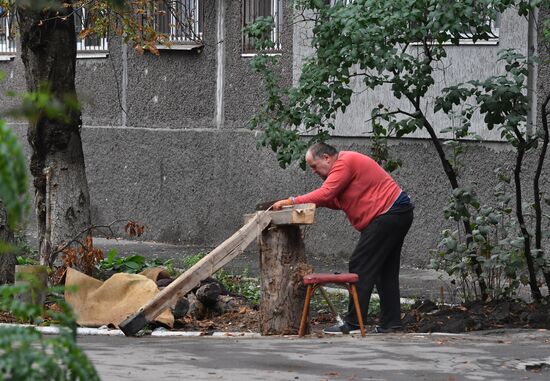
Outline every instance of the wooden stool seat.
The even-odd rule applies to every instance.
[[[303,281],[304,285],[315,284],[320,284],[333,283],[337,284],[350,283],[356,283],[360,277],[354,273],[341,273],[337,274],[327,273],[314,273],[304,276]]]
[[[345,285],[354,303],[355,308],[362,337],[365,337],[365,332],[359,303],[355,284],[359,279],[358,275],[354,273],[342,273],[338,274],[328,273],[313,273],[304,276],[303,282],[307,287],[306,293],[299,331],[299,337],[304,336],[309,312],[309,306],[312,297],[317,288],[321,289],[323,295],[332,311],[337,315],[337,312],[327,296],[326,293],[322,287],[322,285],[329,283]]]

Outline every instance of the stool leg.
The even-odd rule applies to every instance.
[[[349,289],[353,299],[357,316],[358,321],[360,328],[361,336],[365,338],[365,331],[361,312],[356,289],[355,284],[351,284]]]
[[[304,336],[305,332],[306,325],[308,317],[309,310],[309,306],[312,293],[312,285],[308,285],[307,288],[306,293],[301,320],[299,331],[299,336],[302,337]]]

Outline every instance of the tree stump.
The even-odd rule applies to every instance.
[[[271,226],[263,231],[259,241],[261,281],[260,326],[261,335],[298,334],[302,310],[305,297],[305,288],[303,284],[303,276],[312,272],[311,267],[307,263],[300,226],[290,225]]]

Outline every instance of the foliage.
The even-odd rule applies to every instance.
[[[541,270],[546,273],[550,266],[539,247],[532,248],[531,234],[526,227],[526,203],[522,195],[523,184],[519,175],[521,171],[525,152],[536,148],[541,137],[540,130],[530,131],[526,126],[529,103],[525,84],[528,73],[526,58],[512,50],[505,50],[499,53],[499,61],[505,62],[505,74],[491,77],[483,81],[472,81],[443,89],[443,95],[436,99],[435,110],[449,113],[458,108],[462,124],[457,130],[463,135],[468,133],[472,117],[476,111],[485,116],[484,120],[488,129],[499,128],[501,135],[516,151],[516,160],[512,173],[499,168],[496,172],[499,180],[494,196],[497,207],[480,206],[473,191],[466,187],[454,189],[450,204],[445,210],[446,217],[455,221],[465,221],[471,226],[472,238],[471,244],[467,246],[464,234],[460,232],[460,224],[454,232],[446,230],[441,245],[445,250],[439,253],[439,258],[434,263],[435,267],[445,269],[450,275],[460,274],[464,295],[467,299],[469,291],[476,289],[468,286],[477,282],[480,275],[487,281],[493,298],[507,297],[514,294],[521,283],[529,283],[535,300],[540,298],[536,274]],[[483,269],[481,275],[473,274],[468,270],[472,258],[476,259]],[[513,209],[509,203],[515,197],[516,219],[512,219]],[[455,139],[454,145],[461,154],[461,143]],[[515,194],[509,188],[514,178]],[[533,213],[541,213],[534,208]],[[528,278],[525,273],[523,269],[527,269]]]
[[[67,268],[72,267],[77,269],[92,277],[93,270],[99,266],[104,257],[103,251],[101,249],[94,247],[92,233],[96,232],[108,238],[114,238],[115,234],[112,226],[120,222],[126,222],[124,229],[127,234],[131,237],[138,237],[143,234],[145,227],[137,222],[132,220],[119,219],[107,225],[93,225],[78,233],[75,237],[52,253],[50,257],[51,261],[55,260],[57,254],[62,252],[62,265],[57,268],[53,277],[52,281],[55,285],[62,280]],[[130,265],[126,267],[143,268],[145,261],[142,256],[141,259],[122,259]],[[117,263],[110,263],[105,266],[113,266]],[[74,243],[78,244],[77,248],[71,245]],[[130,270],[126,272],[134,272]]]
[[[395,159],[391,156],[388,144],[388,137],[392,136],[396,133],[391,125],[384,125],[381,121],[390,122],[389,114],[389,110],[380,104],[379,106],[372,111],[372,140],[371,157],[388,172],[390,173],[402,166],[402,160],[397,158]]]
[[[18,222],[21,221],[28,210],[29,206],[27,187],[28,182],[26,168],[26,161],[24,155],[15,135],[2,119],[0,120],[0,205],[7,209],[8,217],[8,225],[13,229]]]
[[[89,360],[76,344],[76,323],[69,306],[60,299],[57,302],[58,310],[49,309],[44,312],[42,307],[25,303],[18,299],[18,295],[29,292],[28,284],[6,285],[0,287],[0,310],[13,313],[18,319],[40,323],[46,319],[59,325],[60,331],[58,335],[47,337],[33,327],[12,327],[8,326],[0,327],[0,379],[5,380],[99,380],[97,373]],[[58,288],[49,290],[55,295],[60,295],[61,290]]]
[[[430,264],[433,269],[446,271],[451,277],[458,279],[462,298],[467,301],[473,298],[479,297],[477,285],[478,277],[476,273],[472,272],[471,260],[474,255],[482,267],[482,276],[487,284],[491,299],[502,299],[515,296],[521,284],[528,284],[528,279],[525,272],[525,258],[522,254],[523,244],[523,237],[519,233],[510,203],[513,195],[510,186],[510,177],[505,170],[498,168],[495,172],[499,179],[498,184],[495,188],[494,198],[496,205],[492,206],[479,204],[473,191],[460,188],[454,191],[449,204],[445,210],[446,217],[455,221],[460,220],[464,213],[471,213],[470,218],[473,237],[473,242],[468,247],[461,225],[457,223],[455,230],[445,229],[442,233],[442,239],[439,245],[440,250],[434,254]],[[471,208],[465,210],[460,207],[465,204],[465,198]],[[462,202],[456,202],[456,198],[462,198]]]
[[[190,268],[199,262],[206,254],[204,253],[198,253],[193,255],[185,257],[183,260],[183,264],[185,269],[189,269]]]
[[[148,268],[161,266],[166,268],[171,275],[175,275],[177,272],[174,268],[172,258],[164,261],[157,259],[146,259],[145,257],[136,254],[124,257],[117,257],[117,249],[112,249],[106,254],[108,255],[96,265],[96,269],[109,271],[131,273],[138,273]]]
[[[88,234],[78,250],[70,246],[65,248],[62,252],[62,256],[63,264],[57,269],[56,274],[57,272],[56,280],[60,281],[66,271],[66,269],[70,267],[79,269],[87,275],[92,276],[93,271],[96,266],[103,258],[103,254],[102,250],[94,247],[92,235]]]
[[[97,266],[100,269],[105,270],[109,270],[118,272],[135,273],[139,273],[144,269],[145,265],[145,257],[138,255],[134,255],[123,257],[117,257],[117,249],[112,249],[107,253],[107,257],[100,261]]]
[[[19,256],[16,257],[17,263],[19,265],[37,265],[38,263],[38,261],[36,259],[19,255]]]
[[[240,274],[233,274],[222,269],[216,272],[216,279],[230,292],[244,297],[251,303],[255,305],[259,305],[261,292],[259,279],[250,277],[248,269],[246,269]]]

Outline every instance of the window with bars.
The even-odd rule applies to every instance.
[[[88,13],[84,7],[74,10],[75,24],[75,28],[77,36],[77,54],[104,53],[108,52],[107,38],[95,35],[86,35],[85,37],[81,37],[81,33],[82,31],[92,27],[92,21],[90,17],[88,17]]]
[[[274,44],[273,53],[278,53],[281,49],[281,31],[283,23],[283,7],[282,0],[243,0],[242,5],[242,25],[244,27],[254,22],[258,17],[263,16],[267,17],[270,16],[274,18],[274,27],[269,37]],[[243,34],[242,44],[243,54],[255,54],[256,51],[251,40],[247,35]]]
[[[153,18],[154,27],[155,31],[168,36],[168,40],[173,44],[172,48],[178,48],[178,46],[196,46],[201,45],[203,30],[204,11],[200,0],[165,0],[157,3]]]
[[[499,12],[494,20],[487,20],[486,23],[492,27],[487,40],[479,40],[475,43],[479,44],[490,43],[488,44],[494,43],[498,43],[499,37],[500,23],[501,15]],[[473,33],[464,32],[461,36],[459,44],[474,44],[472,37],[473,37]]]
[[[16,51],[16,45],[14,29],[15,29],[15,19],[12,14],[5,11],[0,7],[0,55],[7,56],[11,56],[15,55]]]

